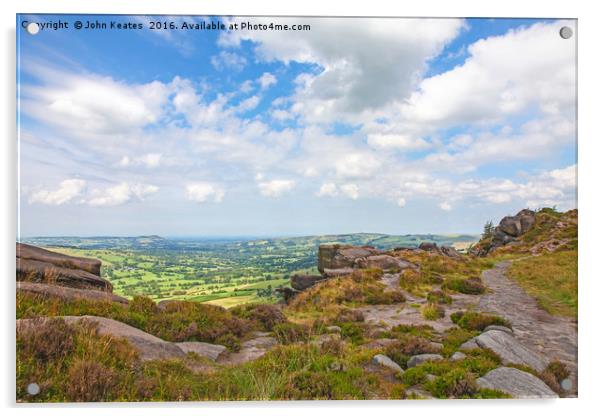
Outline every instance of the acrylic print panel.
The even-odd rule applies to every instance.
[[[575,397],[577,392],[576,20],[541,19],[231,17],[110,15],[17,15],[19,182],[17,264],[17,401],[26,402],[166,401]]]

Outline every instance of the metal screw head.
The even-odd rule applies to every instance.
[[[562,39],[567,39],[571,38],[573,34],[573,30],[569,27],[565,26],[560,29],[559,33]]]
[[[40,392],[40,388],[38,384],[36,383],[31,383],[27,386],[27,390],[28,394],[32,395],[36,395]]]
[[[566,391],[570,390],[572,387],[572,381],[568,378],[561,381],[561,388]]]
[[[27,24],[26,29],[28,33],[32,35],[36,35],[39,32],[40,28],[38,24],[34,22],[31,22]]]

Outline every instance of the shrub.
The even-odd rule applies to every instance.
[[[421,313],[424,318],[428,320],[435,320],[443,318],[445,315],[445,309],[441,306],[435,303],[425,303],[421,309]]]
[[[565,392],[561,387],[562,381],[568,378],[570,374],[570,372],[567,368],[562,362],[556,360],[551,362],[550,362],[544,371],[537,375],[540,379],[544,381],[550,388],[560,395]]]
[[[282,344],[289,344],[297,342],[306,342],[309,338],[309,331],[306,326],[290,322],[285,323],[277,324],[273,327],[274,334],[278,340]]]
[[[135,296],[130,302],[128,306],[130,311],[134,313],[139,313],[148,316],[155,314],[158,310],[157,306],[153,300],[145,296]]]
[[[451,314],[450,317],[453,322],[462,328],[468,330],[474,330],[483,331],[487,326],[494,325],[499,325],[511,328],[511,326],[509,322],[502,318],[494,315],[478,313],[479,312],[469,311],[464,312],[458,311]]]
[[[41,361],[53,360],[57,360],[65,357],[72,353],[75,347],[73,338],[76,331],[61,318],[40,318],[33,321],[28,328],[17,328],[17,341],[20,348],[27,355],[32,356]]]
[[[444,287],[451,290],[465,294],[469,294],[473,295],[480,294],[484,293],[486,289],[481,279],[477,277],[472,277],[467,279],[459,278],[450,278],[444,283]]]
[[[349,322],[340,324],[341,330],[341,336],[350,340],[354,344],[358,344],[362,342],[364,338],[364,328],[356,323]]]
[[[272,331],[275,325],[286,322],[287,320],[280,307],[276,305],[266,304],[254,304],[250,305],[241,305],[229,310],[232,313],[240,318],[248,319],[259,323],[264,330],[268,331]]]
[[[310,371],[303,371],[294,375],[283,394],[284,397],[288,399],[299,400],[307,400],[332,399],[333,391],[331,383],[327,375],[323,373],[319,373]]]
[[[430,341],[424,338],[416,336],[410,336],[403,340],[402,341],[401,352],[406,355],[410,356],[427,353],[431,353],[435,351]]]
[[[218,344],[227,347],[229,351],[236,352],[240,351],[241,347],[240,341],[237,337],[230,333],[226,333],[218,337],[214,342]]]
[[[364,322],[364,315],[360,310],[347,308],[341,308],[337,314],[334,320],[335,323],[360,322]]]
[[[428,383],[428,388],[435,397],[442,398],[452,397],[455,398],[471,398],[478,390],[474,377],[470,372],[460,368],[456,368],[443,375],[438,377],[432,382]]]
[[[452,302],[452,298],[446,293],[440,290],[432,290],[434,291],[430,291],[427,295],[427,301],[432,303],[451,304]]]
[[[69,369],[66,384],[66,395],[70,401],[81,402],[89,402],[108,401],[112,399],[114,391],[118,383],[117,374],[112,370],[98,363],[82,360],[78,360],[73,363]]]

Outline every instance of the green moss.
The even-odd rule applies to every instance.
[[[487,326],[494,325],[499,325],[511,328],[511,324],[504,319],[498,316],[490,314],[485,314],[472,311],[459,311],[451,314],[450,317],[453,322],[462,328],[468,330],[472,330],[483,331]]]

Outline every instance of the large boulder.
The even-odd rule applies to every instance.
[[[71,256],[51,251],[27,244],[20,243],[16,243],[16,258],[29,259],[52,264],[59,267],[71,269],[77,269],[85,271],[100,277],[101,264],[101,260]]]
[[[305,290],[313,286],[320,281],[325,280],[324,276],[320,275],[293,275],[291,278],[291,285],[293,289],[301,291]]]
[[[545,358],[539,354],[525,347],[515,338],[507,332],[498,330],[490,330],[481,334],[474,339],[477,345],[482,348],[488,348],[497,354],[502,360],[502,364],[520,364],[525,365],[539,372],[544,371],[547,365]]]
[[[185,356],[184,351],[175,344],[164,340],[121,322],[107,318],[87,315],[85,316],[65,316],[61,317],[66,323],[71,324],[79,323],[83,321],[91,322],[97,326],[99,335],[108,335],[120,339],[124,339],[137,350],[141,360],[169,359],[174,358],[181,358]],[[17,320],[17,330],[22,331],[35,330],[37,324],[41,323],[45,319],[58,319],[56,318],[35,318],[33,319],[21,319]]]
[[[438,361],[443,360],[443,357],[439,354],[421,354],[417,355],[411,356],[407,363],[407,367],[410,368],[415,367],[425,362],[430,361]]]
[[[413,264],[399,259],[389,255],[381,254],[379,255],[374,255],[362,258],[356,260],[356,266],[360,268],[375,268],[387,271],[395,271],[397,272],[402,270],[413,266]]]
[[[494,244],[505,244],[524,234],[528,231],[535,225],[536,217],[535,212],[527,209],[523,209],[514,216],[507,216],[502,219],[496,228],[493,236]]]
[[[112,292],[112,286],[109,281],[99,276],[101,264],[99,260],[70,256],[62,254],[25,244],[17,243],[16,250],[16,277],[18,281],[25,281],[42,283],[82,289],[91,289]]]
[[[119,304],[126,305],[129,303],[127,299],[109,292],[104,291],[80,289],[63,286],[52,285],[21,281],[16,283],[17,293],[24,293],[31,294],[47,298],[58,298],[62,300],[75,300],[82,299],[94,301],[102,301],[115,302]]]
[[[475,381],[480,388],[484,388],[498,390],[510,395],[515,398],[557,398],[558,396],[554,391],[541,380],[532,374],[510,367],[501,367],[490,371],[482,377],[479,378]]]
[[[322,275],[326,269],[331,269],[354,268],[356,265],[356,260],[370,256],[381,254],[378,250],[368,246],[360,247],[348,245],[334,244],[323,244],[319,246],[318,255],[318,269]]]
[[[112,286],[109,281],[96,275],[80,269],[67,268],[56,266],[54,264],[31,259],[25,259],[16,257],[16,277],[18,281],[25,281],[36,282],[82,289],[88,289],[112,292]]]
[[[179,347],[184,353],[188,353],[192,352],[202,357],[205,357],[215,362],[223,354],[227,354],[227,348],[221,345],[202,342],[179,342],[174,344]]]

